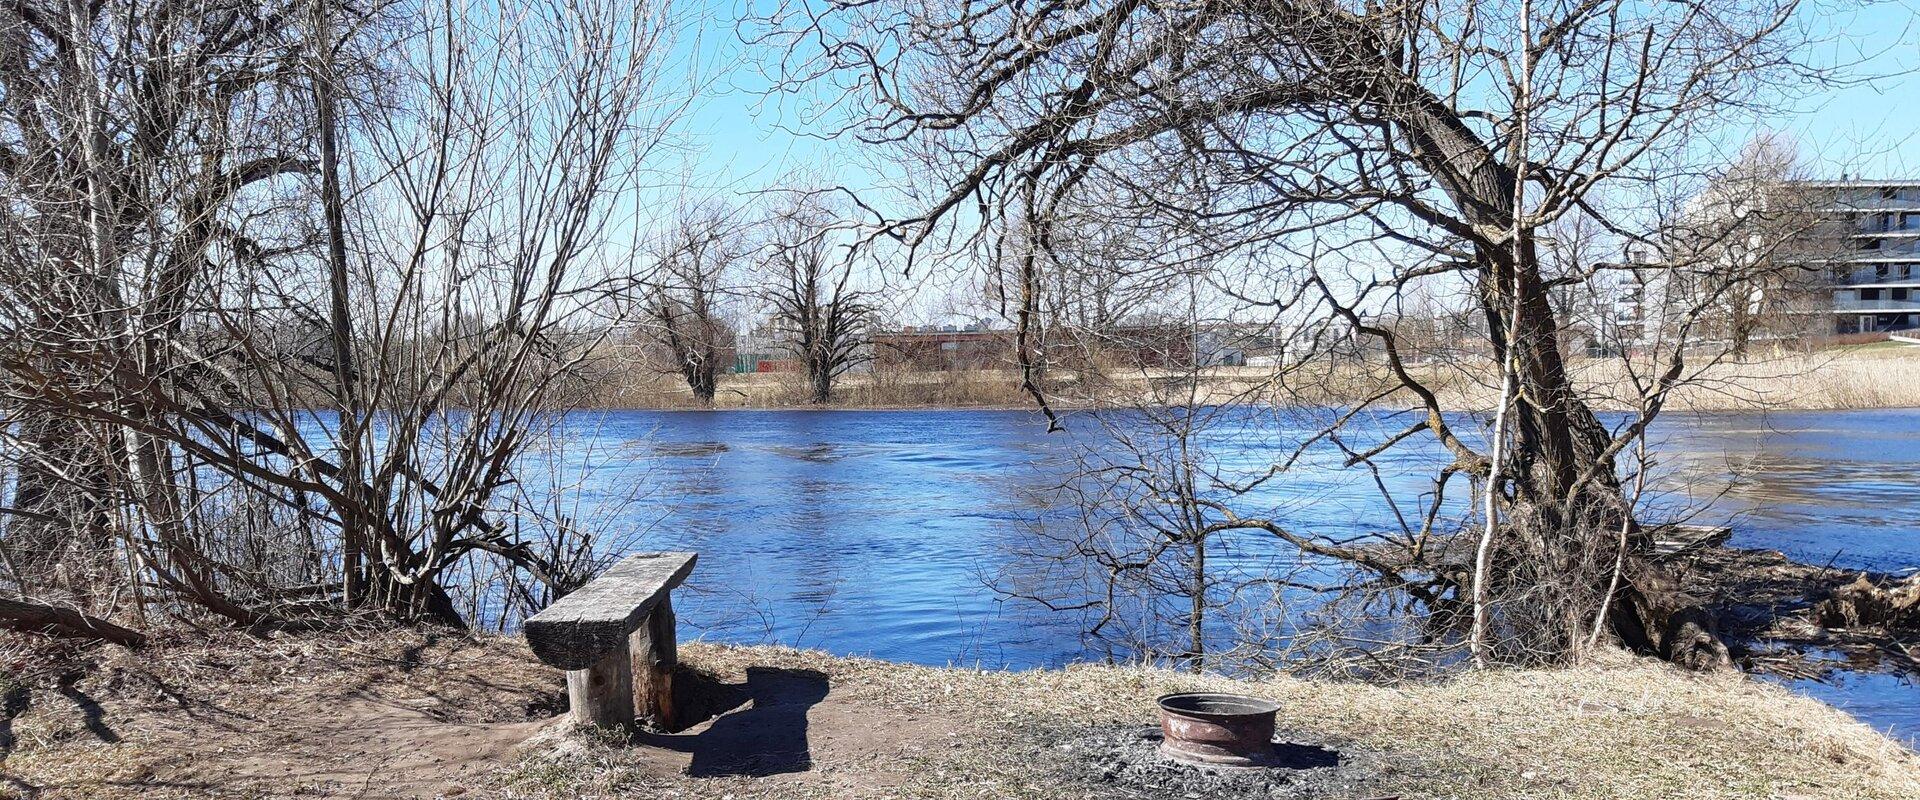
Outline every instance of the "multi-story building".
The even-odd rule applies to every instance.
[[[1920,328],[1920,181],[1862,180],[1806,181],[1795,185],[1806,193],[1810,207],[1830,224],[1814,228],[1811,235],[1823,237],[1823,243],[1809,259],[1830,282],[1832,300],[1830,325],[1820,326],[1837,335]]]
[[[1920,181],[1842,179],[1733,184],[1702,193],[1668,234],[1677,252],[1651,257],[1631,253],[1621,263],[1605,265],[1625,276],[1584,305],[1562,303],[1573,323],[1593,328],[1589,351],[1610,350],[1616,342],[1628,348],[1666,344],[1684,322],[1692,339],[1743,346],[1749,343],[1920,329]],[[1725,269],[1747,274],[1747,283],[1731,287]]]

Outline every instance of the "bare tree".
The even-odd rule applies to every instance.
[[[856,287],[854,251],[839,239],[848,227],[844,219],[822,194],[804,194],[776,210],[765,224],[768,229],[759,295],[771,310],[774,337],[800,361],[809,404],[830,403],[835,381],[848,370],[866,360],[865,338],[874,308],[870,293]]]
[[[735,268],[749,255],[736,210],[722,205],[695,206],[685,207],[656,250],[654,275],[649,279],[645,301],[650,331],[701,405],[713,404],[719,373],[731,351],[733,336],[724,311],[725,302],[737,288],[731,285]]]
[[[299,4],[129,2],[97,4],[22,3],[1,11],[0,182],[6,198],[0,214],[7,292],[0,344],[5,366],[6,450],[15,478],[5,540],[19,591],[64,592],[82,606],[116,574],[149,572],[160,589],[243,620],[247,616],[213,588],[217,578],[186,528],[189,506],[177,491],[187,471],[165,442],[175,411],[125,386],[185,377],[199,360],[180,351],[203,332],[188,318],[217,258],[256,268],[267,255],[299,247],[298,208],[276,196],[316,169],[305,144],[312,131],[297,98],[305,84]],[[45,567],[62,563],[66,576],[48,575]],[[275,226],[282,234],[276,241],[260,230]]]
[[[1282,493],[1280,478],[1235,456],[1267,446],[1285,446],[1263,431],[1285,412],[1251,402],[1266,390],[1264,382],[1244,382],[1212,371],[1206,342],[1234,323],[1207,317],[1197,274],[1185,285],[1169,280],[1153,300],[1130,308],[1135,315],[1153,310],[1153,326],[1106,325],[1097,329],[1108,346],[1108,371],[1116,380],[1074,420],[1081,426],[1074,441],[1076,468],[1047,494],[1075,512],[1070,522],[1037,523],[1033,536],[1015,547],[1017,558],[996,586],[1003,594],[1037,602],[1053,610],[1085,613],[1087,638],[1113,661],[1163,663],[1193,670],[1272,665],[1278,653],[1306,646],[1311,637],[1298,619],[1281,622],[1267,612],[1288,607],[1292,576],[1283,565],[1270,563],[1251,569],[1240,551],[1268,533],[1239,523],[1237,515]]]
[[[1219,4],[1125,3],[1099,6],[1039,0],[989,6],[833,2],[817,13],[775,15],[761,37],[788,54],[777,67],[786,85],[845,90],[845,129],[914,160],[924,202],[881,228],[921,247],[953,239],[977,252],[1014,237],[1027,240],[1018,270],[1022,341],[1042,300],[1061,224],[1095,208],[1102,225],[1124,226],[1162,247],[1213,259],[1215,286],[1248,312],[1291,320],[1293,370],[1332,355],[1357,335],[1389,384],[1330,413],[1312,447],[1340,435],[1347,465],[1362,470],[1412,441],[1431,441],[1448,456],[1402,526],[1358,542],[1290,528],[1284,520],[1234,515],[1235,524],[1356,570],[1376,587],[1406,594],[1440,620],[1465,620],[1459,638],[1486,661],[1578,659],[1596,613],[1607,608],[1614,636],[1631,646],[1701,667],[1724,663],[1727,652],[1653,563],[1614,464],[1700,362],[1684,349],[1665,349],[1634,385],[1640,412],[1625,426],[1604,425],[1566,365],[1553,288],[1597,275],[1591,265],[1557,274],[1544,251],[1557,244],[1542,232],[1578,216],[1620,243],[1658,238],[1661,200],[1697,190],[1707,169],[1695,135],[1819,77],[1797,62],[1796,0],[1649,5],[1618,0],[1354,4],[1315,0]],[[1493,402],[1449,400],[1427,382],[1382,316],[1409,287],[1433,282],[1469,291],[1489,362],[1479,369]],[[1480,499],[1467,508],[1442,502],[1456,481],[1469,482]],[[1614,559],[1622,525],[1630,532],[1627,557]],[[1485,428],[1461,412],[1493,410]],[[1029,381],[1036,403],[1049,408],[1043,387]]]
[[[1821,212],[1833,202],[1806,187],[1807,176],[1791,143],[1774,135],[1752,139],[1734,161],[1704,191],[1688,200],[1664,233],[1667,255],[1682,269],[1660,276],[1673,285],[1662,285],[1665,302],[1683,302],[1689,296],[1710,295],[1709,317],[1702,320],[1700,336],[1724,342],[1733,358],[1744,358],[1755,340],[1798,340],[1817,330],[1831,301],[1825,264],[1844,251],[1847,230],[1834,230],[1836,221]]]
[[[649,82],[665,28],[656,6],[573,1],[526,14],[460,4],[361,6],[112,0],[101,4],[12,5],[0,15],[5,94],[0,100],[0,235],[8,301],[0,317],[5,459],[14,475],[7,551],[57,546],[94,552],[110,566],[78,577],[60,599],[111,615],[158,602],[171,613],[194,608],[248,626],[317,624],[346,611],[464,624],[450,592],[489,558],[564,592],[591,555],[574,523],[544,515],[520,490],[530,451],[557,432],[555,414],[609,327],[582,324],[625,286],[598,268],[610,210],[631,202],[645,158],[676,110]],[[38,596],[61,587],[30,569],[11,569],[9,589]],[[526,91],[496,91],[507,78]]]

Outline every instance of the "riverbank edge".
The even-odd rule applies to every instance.
[[[1248,681],[1138,667],[1087,665],[1019,672],[918,666],[781,648],[690,643],[683,648],[682,692],[751,687],[756,675],[816,675],[822,689],[800,715],[806,758],[796,769],[701,771],[684,760],[720,722],[695,727],[679,745],[659,735],[628,741],[564,730],[560,674],[537,664],[517,638],[403,629],[254,640],[228,631],[204,639],[169,632],[145,652],[69,647],[58,657],[78,672],[15,670],[8,693],[6,780],[44,798],[448,796],[515,798],[610,797],[649,792],[687,797],[1111,797],[1118,792],[1074,745],[1099,732],[1152,729],[1154,696],[1173,691],[1236,691],[1279,700],[1283,736],[1334,749],[1366,797],[1905,798],[1920,793],[1920,755],[1818,701],[1731,672],[1699,675],[1614,651],[1575,669],[1492,671],[1390,686],[1277,677]],[[749,698],[728,714],[748,713],[765,698]],[[415,751],[436,754],[432,760],[401,763]],[[8,638],[6,655],[19,656],[20,639]],[[406,771],[383,772],[386,758]]]
[[[705,407],[686,405],[577,406],[565,410],[571,412],[588,413],[659,412],[694,413],[779,412],[963,412],[975,411],[998,412],[1026,412],[1038,417],[1043,413],[1036,405],[1002,404],[965,405],[952,404],[902,405],[847,405],[783,404],[763,406],[721,406]],[[1676,415],[1735,412],[1752,413],[1797,413],[1827,411],[1920,411],[1920,402],[1910,405],[1866,405],[1843,407],[1780,404],[1766,405],[1731,405],[1724,407],[1693,407],[1668,409],[1662,413]],[[1125,410],[1136,406],[1090,403],[1049,403],[1055,412],[1072,413]],[[1348,407],[1335,404],[1300,404],[1238,403],[1245,407],[1279,410],[1311,410]],[[1638,408],[1620,404],[1593,406],[1593,410],[1603,413],[1636,413]],[[1377,403],[1373,406],[1386,411],[1412,411],[1418,406]],[[1494,407],[1456,409],[1461,414],[1492,414]]]

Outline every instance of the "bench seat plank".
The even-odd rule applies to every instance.
[[[546,664],[568,671],[587,669],[615,651],[625,652],[629,636],[645,623],[654,607],[691,573],[697,556],[690,552],[632,554],[595,579],[528,619],[522,629],[533,652]]]

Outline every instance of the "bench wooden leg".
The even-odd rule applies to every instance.
[[[672,678],[677,662],[676,622],[669,595],[662,596],[643,626],[631,636],[633,682],[631,704],[638,717],[650,719],[659,728],[672,730],[676,722],[672,693]]]
[[[568,671],[566,675],[571,718],[576,724],[605,726],[630,726],[634,719],[633,684],[628,646],[618,647],[588,669]]]

